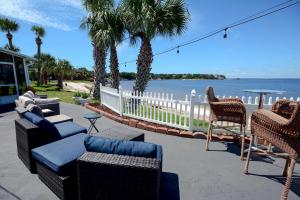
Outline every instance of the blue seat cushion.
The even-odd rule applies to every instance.
[[[30,112],[24,112],[23,114],[24,118],[36,125],[39,125],[37,124],[41,123],[42,119],[43,120],[45,119],[43,118],[42,117]]]
[[[87,136],[85,139],[84,143],[87,151],[97,152],[102,153],[113,154],[124,155],[140,157],[153,158],[161,159],[162,157],[162,150],[161,146],[154,144],[142,142],[134,141],[117,140],[101,137],[91,136]]]
[[[84,144],[84,140],[87,134],[81,133],[82,134],[77,134],[57,141],[37,148],[32,149],[32,156],[38,161],[49,168],[57,174],[66,176],[72,174],[76,172],[76,159],[86,152]]]
[[[40,128],[42,133],[46,134],[47,136],[52,137],[56,139],[57,139],[61,138],[60,134],[58,130],[51,122],[46,119],[35,114],[30,112],[27,112],[23,114],[24,118],[28,120],[39,127]]]
[[[57,129],[59,134],[61,138],[63,138],[79,133],[87,133],[87,129],[77,124],[70,121],[66,121],[68,122],[65,122],[54,124],[55,128]]]

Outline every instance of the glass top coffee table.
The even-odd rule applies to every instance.
[[[84,116],[84,118],[89,120],[90,121],[90,125],[88,129],[87,133],[90,134],[93,128],[97,131],[95,132],[99,132],[96,126],[95,125],[96,121],[100,118],[103,116],[102,115],[97,113],[86,113],[88,114],[84,114],[83,118]]]
[[[242,91],[246,92],[259,94],[259,102],[258,109],[264,108],[263,107],[263,100],[266,95],[271,94],[276,94],[281,95],[286,92],[284,91],[277,90],[261,89],[246,89]]]

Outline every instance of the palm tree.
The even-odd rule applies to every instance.
[[[137,61],[137,75],[135,83],[134,90],[142,92],[145,90],[147,85],[150,78],[151,66],[153,59],[153,54],[151,45],[151,41],[154,37],[159,35],[169,37],[182,34],[186,28],[189,18],[189,14],[184,4],[184,0],[168,0],[164,1],[156,0],[124,0],[123,3],[122,8],[124,16],[124,20],[126,24],[126,28],[131,36],[131,43],[136,44],[138,37],[141,41],[141,45]]]
[[[52,71],[58,82],[58,87],[61,89],[63,89],[63,82],[65,75],[69,73],[72,69],[72,67],[69,62],[69,61],[62,59],[64,60],[58,60],[54,67],[53,67]]]
[[[40,58],[39,65],[40,63],[40,73],[41,81],[40,83],[44,84],[48,84],[48,77],[49,75],[52,71],[56,64],[56,59],[52,56],[49,54],[47,54],[41,53]]]
[[[15,48],[12,42],[13,37],[14,36],[10,33],[18,31],[19,27],[19,26],[16,22],[16,21],[11,20],[7,18],[0,18],[0,27],[1,31],[5,32],[8,40],[9,49],[12,50],[16,49]]]
[[[94,97],[99,99],[100,97],[100,83],[104,85],[106,84],[106,77],[105,64],[107,53],[107,49],[105,46],[95,42],[95,36],[97,28],[97,24],[96,17],[98,15],[102,12],[104,12],[113,5],[113,0],[83,0],[83,4],[85,8],[88,12],[88,16],[85,18],[81,24],[81,28],[85,28],[89,30],[89,35],[92,40],[93,50],[94,64],[95,62],[94,69],[94,90],[93,95]]]
[[[41,51],[42,39],[40,38],[43,38],[45,34],[45,31],[43,27],[34,25],[35,26],[32,26],[31,30],[35,33],[36,37],[35,42],[36,40],[37,50],[37,56],[38,64],[37,68],[38,70],[37,74],[38,72],[38,78],[39,76],[37,83],[37,85],[39,85],[42,79],[41,74],[41,66],[40,61]]]
[[[95,39],[96,44],[101,45],[99,46],[104,46],[110,49],[110,66],[111,78],[112,82],[111,85],[112,87],[117,89],[119,86],[119,66],[117,53],[116,46],[117,44],[121,43],[124,37],[124,33],[125,29],[122,17],[122,13],[121,13],[119,8],[117,7],[113,7],[104,12],[96,13],[96,19],[97,27],[94,39]]]

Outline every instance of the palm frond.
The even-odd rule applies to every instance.
[[[34,25],[34,27],[33,25],[31,29],[36,35],[36,36],[40,37],[44,37],[45,35],[45,29],[41,26]]]
[[[19,25],[16,21],[6,18],[0,18],[0,30],[6,32],[14,32],[18,31],[19,27]]]

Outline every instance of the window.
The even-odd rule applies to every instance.
[[[15,63],[16,72],[18,83],[19,93],[20,95],[26,92],[27,87],[26,83],[26,79],[24,67],[23,59],[18,57],[14,57]]]
[[[14,75],[13,65],[7,64],[0,64],[0,96],[13,95],[17,94],[16,93],[16,91]]]
[[[13,60],[12,55],[11,55],[4,53],[0,52],[0,62],[11,62],[12,64]]]

